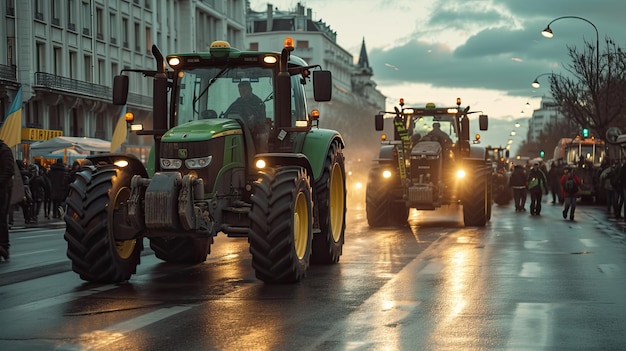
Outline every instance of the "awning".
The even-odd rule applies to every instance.
[[[49,140],[34,143],[30,145],[31,156],[45,156],[60,150],[73,148],[76,152],[83,154],[88,154],[91,152],[110,152],[110,142],[108,141],[96,138],[78,137],[56,137]]]

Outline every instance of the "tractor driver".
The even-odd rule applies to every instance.
[[[241,81],[238,86],[240,97],[235,100],[229,107],[226,112],[226,116],[230,113],[238,113],[243,119],[253,135],[256,152],[266,152],[267,146],[268,129],[266,123],[266,114],[264,102],[259,97],[252,93],[252,88],[249,81]]]
[[[232,113],[239,113],[253,133],[258,133],[265,132],[265,118],[266,120],[265,106],[263,102],[259,97],[252,93],[252,88],[249,81],[241,81],[238,86],[240,97],[233,102],[227,110],[227,114]]]
[[[433,129],[431,131],[426,134],[425,139],[428,140],[437,141],[441,143],[442,145],[447,143],[451,143],[451,140],[447,133],[443,132],[440,127],[440,123],[436,122],[432,125]]]

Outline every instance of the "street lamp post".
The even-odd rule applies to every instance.
[[[595,74],[596,78],[596,90],[599,83],[600,69],[599,58],[600,60],[599,43],[599,33],[597,27],[590,21],[584,18],[577,16],[563,16],[556,18],[549,22],[547,26],[541,33],[543,37],[549,38],[553,38],[553,32],[549,26],[556,21],[561,19],[565,19],[569,18],[582,20],[590,24],[594,28],[596,35],[596,70]]]

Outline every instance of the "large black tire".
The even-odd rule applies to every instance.
[[[213,242],[213,236],[202,238],[189,238],[185,237],[181,238],[168,238],[158,237],[150,238],[150,247],[155,252],[155,256],[160,259],[167,262],[172,263],[197,264],[206,261],[206,257],[210,252],[210,246]]]
[[[407,222],[410,209],[402,202],[394,202],[389,205],[388,221],[390,225],[395,226],[405,226],[409,223]]]
[[[336,141],[331,144],[326,157],[322,174],[320,178],[316,183],[316,200],[315,205],[317,209],[319,224],[321,233],[314,236],[311,260],[311,264],[330,264],[338,262],[342,253],[342,248],[344,243],[346,222],[346,188],[344,159],[339,142]]]
[[[399,214],[392,219],[392,208],[398,210],[399,206],[394,204],[393,185],[396,182],[392,179],[383,179],[381,167],[374,167],[369,172],[366,190],[366,215],[369,226],[373,228],[382,227],[392,224],[397,225]],[[403,217],[405,224],[408,216],[408,209],[406,209],[407,215]]]
[[[124,204],[130,195],[131,172],[125,172],[113,165],[104,166],[87,166],[77,173],[75,181],[70,185],[70,191],[66,200],[67,208],[64,218],[66,225],[64,237],[68,244],[67,249],[67,255],[72,263],[72,269],[79,274],[81,279],[92,282],[107,283],[114,283],[128,280],[136,271],[136,267],[139,263],[142,246],[142,240],[116,240],[114,236],[116,231],[128,233],[134,231],[127,218]]]
[[[369,226],[375,228],[385,226],[387,223],[387,215],[388,203],[390,200],[386,191],[383,191],[381,171],[380,167],[375,167],[370,170],[366,187],[366,215]]]
[[[252,256],[252,264],[257,278],[267,283],[290,283],[297,282],[304,278],[309,265],[312,250],[313,230],[312,232],[313,212],[312,191],[309,178],[305,168],[290,166],[277,169],[274,173],[261,173],[253,185],[252,206],[250,214],[250,228],[248,239]]]
[[[474,172],[470,174],[471,186],[464,187],[463,208],[463,216],[465,226],[476,226],[480,227],[485,226],[491,214],[491,193],[490,189],[491,185],[490,176],[490,169],[482,167],[477,167]]]

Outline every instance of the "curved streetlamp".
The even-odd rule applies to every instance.
[[[542,36],[547,38],[551,38],[554,36],[553,32],[550,27],[551,24],[557,20],[569,18],[582,20],[590,24],[594,28],[596,35],[596,80],[599,81],[599,77],[600,73],[599,68],[599,60],[600,56],[599,49],[599,35],[597,27],[590,21],[584,18],[577,16],[562,16],[557,18],[556,18],[549,22],[546,28],[541,32]]]
[[[540,77],[548,75],[555,75],[555,73],[544,73],[539,75],[533,80],[533,82],[531,84],[532,87],[535,88],[539,88],[541,85],[538,80]]]

